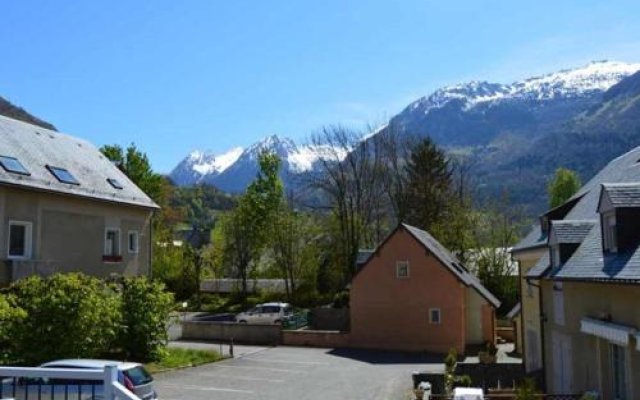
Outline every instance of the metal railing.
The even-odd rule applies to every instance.
[[[87,399],[122,400],[142,400],[118,381],[118,371],[116,365],[108,365],[103,369],[43,368],[19,367],[0,367],[0,399],[31,400],[83,400]]]

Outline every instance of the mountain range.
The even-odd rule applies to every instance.
[[[507,191],[513,203],[526,206],[527,213],[532,216],[546,209],[546,186],[556,168],[562,166],[576,170],[585,182],[611,159],[640,144],[640,64],[606,61],[596,61],[584,66],[529,78],[508,84],[476,81],[444,87],[409,104],[377,132],[392,128],[410,135],[429,136],[451,154],[468,159],[477,199],[493,198]],[[239,193],[256,177],[258,155],[264,148],[274,152],[283,160],[282,177],[289,190],[295,190],[306,174],[317,171],[319,158],[336,150],[327,147],[296,143],[289,138],[271,135],[246,148],[237,147],[219,154],[201,150],[192,151],[170,172],[170,178],[179,185],[211,184],[226,192]],[[0,114],[53,129],[53,125],[38,118],[0,97]],[[347,154],[342,152],[336,156],[343,159]]]
[[[529,78],[508,84],[476,81],[444,87],[411,103],[388,122],[390,126],[412,135],[429,136],[450,153],[467,157],[472,166],[472,177],[476,183],[478,198],[493,197],[507,190],[513,203],[527,206],[532,215],[546,208],[545,186],[558,166],[574,168],[584,180],[588,179],[610,159],[640,144],[640,115],[638,111],[640,91],[640,64],[606,61],[597,61],[584,66]],[[212,184],[225,191],[240,192],[254,178],[257,171],[257,153],[263,149],[268,149],[278,154],[283,161],[283,178],[286,184],[295,185],[296,178],[316,169],[319,155],[328,149],[296,144],[290,139],[272,135],[246,148],[235,148],[221,154],[195,150],[178,164],[169,176],[179,185]]]

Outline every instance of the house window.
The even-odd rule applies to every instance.
[[[9,224],[8,253],[8,259],[27,259],[31,258],[32,246],[32,222],[10,221]]]
[[[137,231],[129,231],[128,236],[128,252],[131,253],[138,253],[139,249],[139,235]]]
[[[107,228],[105,234],[105,242],[104,255],[108,257],[117,257],[121,255],[120,248],[120,230],[116,228]]]
[[[565,325],[564,295],[563,297],[563,287],[561,282],[555,282],[553,288],[553,294],[554,316],[554,322],[558,325]]]
[[[441,322],[441,310],[438,308],[433,308],[429,309],[429,322],[432,324],[440,324]]]
[[[624,400],[628,399],[627,392],[627,374],[626,367],[627,365],[625,348],[612,343],[610,345],[610,351],[611,377],[613,385],[613,395],[615,400]]]
[[[604,247],[606,251],[609,251],[614,253],[617,252],[617,242],[616,225],[616,221],[615,214],[612,212],[603,215],[603,231]]]
[[[396,277],[399,278],[408,278],[409,276],[409,262],[407,261],[400,261],[396,262]]]

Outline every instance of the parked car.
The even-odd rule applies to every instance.
[[[266,303],[257,305],[251,309],[236,315],[235,321],[240,323],[257,324],[279,324],[290,318],[293,314],[293,308],[287,303],[273,302],[275,303]]]
[[[1,387],[0,398],[10,397],[19,400],[46,399],[59,400],[75,399],[84,400],[98,400],[103,399],[104,385],[102,380],[91,381],[72,379],[48,378],[21,378],[17,379],[9,378],[3,378]],[[142,400],[157,400],[157,395],[153,386],[153,378],[140,363],[90,359],[69,359],[49,362],[38,366],[42,368],[95,369],[103,370],[108,365],[117,364],[119,382]]]

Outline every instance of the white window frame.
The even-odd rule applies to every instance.
[[[128,231],[127,240],[127,245],[128,253],[135,254],[139,253],[139,238],[140,236],[138,231],[132,230],[134,231]],[[135,247],[133,250],[131,247],[131,237],[134,236],[135,238]]]
[[[429,308],[429,314],[428,316],[430,325],[431,324],[441,324],[442,320],[442,316],[441,309],[439,308]],[[437,320],[435,320],[431,317],[433,317],[433,312],[437,312],[437,316],[438,316]]]
[[[10,220],[8,225],[7,238],[7,258],[13,260],[26,260],[31,259],[32,255],[33,233],[33,223],[28,221]],[[21,255],[10,255],[11,231],[11,226],[25,226],[25,254]]]
[[[121,232],[120,228],[112,227],[105,228],[104,243],[104,256],[117,257],[122,256],[122,245]],[[108,232],[117,232],[117,236],[118,244],[117,246],[118,254],[111,254],[112,249],[108,248]]]
[[[408,279],[410,276],[410,266],[409,261],[396,261],[396,278],[401,279]],[[406,267],[406,275],[401,275],[400,272],[401,268],[404,268],[402,267]]]
[[[618,245],[617,240],[616,223],[616,219],[615,212],[611,211],[603,214],[602,219],[602,223],[604,247],[608,252],[616,253]]]

